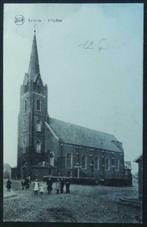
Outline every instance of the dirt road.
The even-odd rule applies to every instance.
[[[71,185],[71,194],[57,194],[53,191],[51,195],[47,195],[47,194],[35,196],[33,193],[32,189],[23,191],[16,187],[17,197],[10,198],[8,199],[4,199],[4,221],[9,222],[9,221],[42,222],[75,222],[86,223],[84,222],[93,223],[137,223],[141,222],[141,208],[128,205],[121,204],[119,200],[120,196],[137,196],[137,192],[135,187],[121,187],[91,186]]]

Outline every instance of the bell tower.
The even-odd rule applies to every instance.
[[[49,118],[47,109],[48,97],[47,85],[44,85],[41,77],[40,70],[38,52],[37,45],[36,32],[34,29],[34,33],[31,53],[28,71],[29,72],[25,73],[24,80],[20,90],[20,109],[18,119],[18,157],[17,161],[18,177],[32,176],[32,170],[35,166],[39,165],[39,163],[48,161],[48,155],[45,150],[45,120],[47,123]]]

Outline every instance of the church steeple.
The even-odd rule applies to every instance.
[[[32,79],[38,74],[40,74],[39,60],[38,57],[37,42],[36,37],[36,30],[34,30],[34,34],[32,46],[32,50],[31,53],[29,66],[28,73],[31,79]]]

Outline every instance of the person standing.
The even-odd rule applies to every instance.
[[[59,194],[60,186],[60,181],[61,180],[57,179],[56,184],[56,193]]]
[[[47,181],[47,188],[48,194],[50,194],[52,190],[52,181],[50,177]]]
[[[66,181],[66,193],[70,193],[70,180],[68,178]]]
[[[25,185],[26,189],[29,189],[30,185],[29,180],[28,178],[25,178]]]
[[[34,183],[34,194],[37,195],[39,190],[39,183],[37,179],[36,179]]]
[[[63,193],[64,191],[64,179],[62,177],[60,180],[60,193]]]
[[[21,182],[22,190],[24,190],[25,186],[25,182],[24,178]]]
[[[31,184],[31,177],[29,175],[28,178],[29,184]]]
[[[43,195],[44,194],[44,190],[43,183],[41,183],[40,188],[40,194]]]
[[[12,183],[10,179],[9,178],[6,184],[7,190],[8,191],[10,192],[11,189],[11,185]]]

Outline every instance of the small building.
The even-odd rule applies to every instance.
[[[132,167],[131,166],[131,162],[130,161],[126,161],[124,162],[125,168],[124,174],[125,176],[132,175],[131,173]]]
[[[143,155],[142,155],[134,161],[137,163],[138,163],[138,185],[139,199],[142,199],[143,191]]]
[[[11,166],[8,164],[4,164],[3,175],[4,178],[6,179],[11,178]]]

